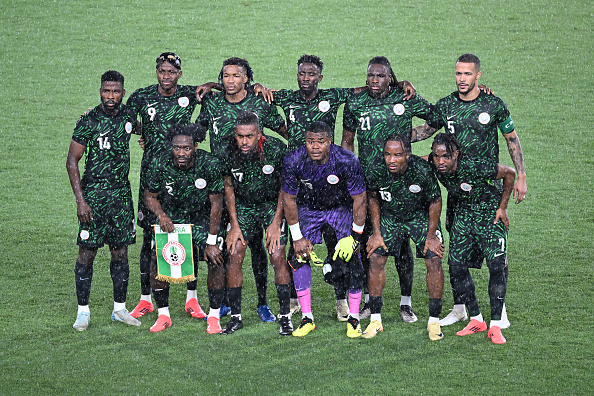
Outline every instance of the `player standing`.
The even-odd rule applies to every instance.
[[[523,153],[513,120],[505,103],[496,96],[487,94],[479,88],[478,81],[481,75],[481,67],[479,58],[473,54],[468,53],[460,56],[455,64],[456,91],[438,101],[435,106],[435,111],[427,120],[427,124],[413,128],[413,141],[427,138],[443,127],[458,138],[461,150],[466,156],[499,162],[499,150],[497,129],[499,129],[506,141],[507,146],[518,177],[514,187],[514,195],[517,204],[525,199],[527,190]],[[467,319],[466,310],[460,296],[454,291],[454,309],[440,322],[443,326],[452,324],[458,321]],[[448,195],[446,222],[446,228],[449,232],[453,218],[452,212],[455,204]],[[509,327],[505,306],[503,312],[503,328]],[[506,277],[509,266],[505,266]]]
[[[170,128],[174,125],[183,125],[188,124],[198,102],[195,96],[196,87],[177,84],[182,75],[180,56],[170,52],[165,52],[156,57],[156,72],[158,83],[135,91],[127,101],[127,105],[133,109],[141,120],[141,137],[144,143],[144,150],[141,165],[138,210],[138,225],[143,228],[143,242],[140,253],[141,293],[141,299],[130,315],[138,317],[154,310],[151,298],[150,265],[152,251],[151,247],[154,237],[152,225],[156,223],[157,219],[146,207],[144,201],[144,191],[146,187],[146,177],[149,166],[155,158],[168,153],[168,146],[166,142],[166,137]],[[197,281],[187,283],[186,309],[193,317],[200,318],[205,316],[197,300]]]
[[[429,317],[427,329],[431,340],[438,340],[444,337],[438,324],[442,306],[443,279],[442,258],[444,249],[439,222],[442,204],[440,189],[436,178],[427,162],[419,157],[412,155],[410,142],[405,134],[394,134],[387,138],[384,148],[384,161],[376,166],[370,167],[366,176],[368,193],[368,202],[373,232],[367,243],[367,251],[370,262],[369,280],[371,321],[363,334],[363,338],[371,338],[383,330],[381,318],[382,294],[385,283],[385,266],[388,256],[400,254],[402,244],[409,244],[409,239],[413,240],[419,249],[423,252],[427,269],[426,281],[429,294]]]
[[[243,112],[254,112],[260,120],[261,125],[274,131],[286,138],[286,124],[275,108],[268,103],[261,97],[256,95],[251,88],[253,81],[253,72],[247,60],[240,58],[234,57],[225,60],[219,75],[219,84],[223,87],[223,91],[218,93],[209,93],[202,98],[202,104],[200,114],[196,122],[208,127],[209,131],[211,153],[222,161],[228,157],[228,141],[233,138],[236,118]],[[276,320],[267,303],[267,277],[268,269],[267,254],[263,242],[263,236],[259,231],[253,239],[248,241],[252,254],[252,266],[254,273],[258,295],[257,313],[264,322],[271,322]]]
[[[125,95],[124,78],[119,72],[111,70],[102,74],[100,92],[101,104],[79,119],[75,128],[67,157],[66,167],[77,204],[77,214],[79,222],[79,231],[77,241],[79,252],[74,271],[78,303],[78,311],[76,320],[73,327],[80,332],[87,329],[90,321],[89,298],[93,272],[93,264],[98,248],[107,243],[111,252],[110,272],[113,284],[114,306],[110,319],[130,325],[140,326],[141,322],[131,316],[125,306],[129,274],[128,253],[128,245],[135,243],[134,213],[130,185],[128,177],[130,165],[129,139],[135,122],[134,113],[120,103]],[[85,171],[81,182],[78,163],[86,153]]]
[[[289,273],[286,260],[285,248],[287,241],[286,223],[283,217],[283,204],[280,192],[280,177],[286,146],[282,141],[273,137],[264,137],[261,131],[258,116],[247,112],[239,115],[235,123],[235,132],[228,151],[229,155],[224,168],[225,198],[231,226],[227,236],[227,244],[230,256],[226,270],[229,301],[231,309],[231,317],[222,334],[230,334],[244,327],[241,312],[241,294],[243,281],[242,266],[246,250],[246,240],[252,240],[258,230],[266,229],[266,244],[275,273],[275,282],[280,308],[278,319],[280,324],[279,335],[290,335],[293,330],[289,309],[290,305]]]
[[[410,138],[412,131],[412,117],[426,119],[432,111],[433,106],[418,94],[410,100],[405,100],[406,93],[398,86],[396,77],[387,58],[383,57],[376,57],[370,60],[367,70],[367,84],[368,90],[352,96],[345,105],[343,120],[343,128],[342,147],[354,152],[354,137],[357,136],[358,144],[358,153],[364,173],[375,163],[383,160],[383,146],[387,137],[395,133],[405,134]],[[412,309],[411,295],[412,291],[414,261],[410,244],[402,244],[402,251],[394,256],[400,282],[401,293],[400,312],[403,321],[410,323],[415,322],[417,318]],[[364,239],[368,237],[367,233],[372,230],[369,224]],[[364,264],[367,268],[368,264],[364,259]]]
[[[487,330],[487,326],[481,314],[476,296],[474,283],[469,271],[470,266],[481,266],[484,258],[489,269],[490,276],[488,289],[491,307],[491,320],[488,335],[494,344],[502,344],[506,341],[501,332],[503,307],[505,302],[507,278],[505,274],[509,220],[507,214],[507,206],[514,187],[515,172],[513,168],[488,160],[473,158],[461,153],[459,144],[454,134],[442,133],[435,136],[429,161],[438,179],[447,190],[449,195],[455,198],[448,259],[452,287],[461,298],[468,308],[471,319],[467,326],[456,334],[462,336]],[[503,179],[503,192],[493,181]]]
[[[358,248],[365,221],[366,209],[366,189],[359,161],[354,154],[332,143],[332,131],[327,124],[319,121],[311,124],[305,134],[305,145],[289,153],[285,158],[282,177],[282,190],[284,194],[285,216],[291,231],[294,251],[297,258],[309,260],[313,245],[322,242],[321,229],[328,224],[334,231],[339,242],[335,253],[332,258],[333,271],[341,270],[346,273],[349,280],[349,306],[350,314],[347,321],[347,336],[353,338],[361,336],[361,330],[359,322],[359,310],[363,280],[363,269],[359,259]],[[315,328],[311,305],[311,287],[312,273],[309,262],[294,270],[293,277],[303,316],[299,327],[293,332],[293,336],[305,336]]]
[[[223,208],[223,181],[218,160],[205,151],[196,149],[197,142],[203,140],[206,132],[194,124],[183,126],[174,126],[170,128],[168,140],[171,154],[154,158],[146,176],[146,188],[144,197],[147,208],[157,217],[161,229],[167,232],[174,232],[174,224],[192,224],[192,237],[195,255],[194,262],[195,274],[197,270],[199,258],[205,257],[208,268],[207,284],[210,306],[207,324],[207,334],[221,333],[219,311],[223,296],[224,278],[223,254],[217,243]],[[150,332],[158,332],[172,325],[168,307],[169,283],[156,279],[157,271],[157,262],[154,250],[151,262],[151,277],[154,297],[158,308],[158,318],[155,324],[150,328]],[[222,235],[220,239],[222,245]]]

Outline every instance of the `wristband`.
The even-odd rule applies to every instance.
[[[364,224],[360,226],[356,225],[353,221],[352,226],[352,230],[360,234],[363,232],[364,228]]]
[[[299,222],[297,222],[297,223],[293,225],[289,225],[289,227],[292,237],[294,241],[299,240],[303,238],[303,236],[300,230]]]
[[[217,239],[217,235],[209,234],[208,235],[206,242],[207,245],[216,245]]]

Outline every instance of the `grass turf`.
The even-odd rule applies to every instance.
[[[327,394],[340,392],[420,394],[441,391],[452,393],[586,393],[592,386],[593,347],[590,332],[593,271],[591,255],[593,226],[591,136],[592,54],[594,6],[586,1],[479,2],[475,1],[405,1],[394,4],[359,1],[284,2],[274,1],[177,3],[170,5],[109,0],[102,2],[2,1],[2,10],[0,145],[0,318],[0,394],[129,393],[239,393]],[[124,73],[129,96],[135,89],[155,83],[154,60],[160,52],[172,50],[182,56],[184,75],[180,83],[193,84],[214,80],[225,57],[238,56],[249,58],[257,80],[273,88],[295,88],[296,59],[303,53],[318,54],[325,63],[323,87],[362,85],[367,63],[374,55],[388,56],[399,79],[412,81],[420,94],[432,102],[454,90],[453,63],[462,52],[478,53],[483,63],[482,81],[505,100],[514,118],[525,154],[529,189],[527,201],[509,208],[511,222],[509,252],[511,267],[507,303],[512,327],[504,332],[509,344],[493,346],[483,334],[461,338],[454,334],[463,324],[444,328],[445,340],[431,343],[426,336],[427,298],[422,261],[417,260],[413,303],[420,321],[409,326],[398,319],[398,280],[390,264],[383,316],[385,331],[372,340],[350,340],[345,337],[345,324],[334,321],[333,291],[316,276],[312,298],[317,329],[305,339],[277,336],[277,325],[260,323],[255,312],[255,291],[247,260],[244,300],[245,329],[230,337],[206,336],[204,322],[190,318],[183,310],[184,286],[172,287],[171,306],[173,327],[157,335],[147,332],[157,314],[144,316],[142,328],[129,328],[109,321],[112,300],[106,248],[98,253],[91,296],[91,327],[81,334],[71,328],[77,308],[72,274],[75,257],[76,209],[64,167],[68,144],[78,114],[98,103],[99,75],[109,68]],[[127,306],[132,309],[139,295],[138,244],[130,248],[131,279]],[[483,312],[488,312],[487,270],[473,271]],[[133,142],[131,180],[136,191],[140,151]],[[207,305],[204,265],[200,274],[199,301]],[[428,141],[414,145],[414,153],[428,153]],[[278,309],[271,281],[268,296],[274,312]],[[451,293],[446,285],[444,315],[451,304]],[[502,162],[512,165],[502,140]]]

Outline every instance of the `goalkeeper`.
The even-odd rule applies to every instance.
[[[298,337],[305,336],[315,328],[311,305],[311,283],[312,275],[309,263],[314,245],[322,242],[322,227],[329,226],[333,229],[339,242],[332,258],[334,268],[340,272],[345,272],[350,281],[349,300],[349,316],[347,322],[347,336],[351,338],[359,337],[362,333],[359,321],[359,310],[363,280],[363,269],[360,261],[358,249],[366,214],[366,189],[359,161],[354,154],[332,143],[332,130],[326,123],[318,121],[310,124],[305,133],[305,145],[291,152],[285,157],[282,175],[282,189],[284,197],[285,216],[291,232],[295,254],[302,264],[293,266],[293,277],[303,317],[299,326],[292,334]]]

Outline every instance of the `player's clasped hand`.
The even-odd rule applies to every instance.
[[[333,260],[336,260],[338,257],[347,262],[351,259],[353,254],[358,248],[360,243],[353,238],[353,236],[348,236],[340,240],[336,246],[335,252],[333,256]]]
[[[204,256],[209,266],[214,267],[219,267],[223,266],[224,261],[222,253],[218,246],[219,245],[206,245]]]
[[[84,201],[80,202],[77,206],[77,216],[80,222],[83,223],[87,223],[93,220],[92,211],[91,207]]]
[[[164,214],[163,214],[159,216],[159,224],[162,230],[169,233],[169,232],[173,232],[175,229],[174,225],[170,217]]]

